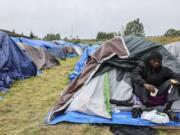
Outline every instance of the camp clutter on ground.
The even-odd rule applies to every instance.
[[[148,112],[143,112],[141,117],[133,118],[131,111],[134,106],[138,106],[145,108],[133,92],[133,88],[131,82],[131,72],[135,69],[139,62],[143,60],[152,52],[156,50],[162,54],[163,58],[162,65],[171,68],[175,73],[180,73],[180,61],[179,42],[178,42],[163,46],[160,44],[146,40],[145,38],[132,36],[124,37],[116,37],[100,45],[92,45],[94,46],[73,43],[62,41],[55,41],[51,42],[39,40],[34,40],[22,37],[10,37],[6,32],[0,32],[0,58],[1,56],[0,64],[1,74],[0,83],[0,91],[8,91],[15,80],[24,79],[41,74],[43,69],[50,68],[54,66],[60,65],[60,61],[69,57],[81,56],[70,75],[69,74],[70,83],[66,88],[53,108],[53,109],[48,112],[45,122],[48,124],[53,125],[64,121],[78,123],[93,123],[116,124],[120,124],[142,126],[180,126],[180,122],[169,121],[168,116],[158,112],[162,110],[163,106],[159,106]],[[172,111],[176,112],[180,119],[180,100],[173,103],[172,107]],[[126,104],[119,105],[111,104],[110,99],[117,101],[127,101]]]

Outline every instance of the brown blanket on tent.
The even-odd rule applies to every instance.
[[[42,48],[37,48],[25,45],[22,43],[17,43],[20,48],[31,58],[38,68],[39,69],[44,69],[49,68],[54,66],[59,65],[59,62],[55,57],[51,55]]]

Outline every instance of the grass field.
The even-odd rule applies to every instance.
[[[5,95],[5,99],[0,102],[0,135],[111,135],[108,125],[97,125],[83,124],[63,123],[53,126],[46,126],[44,123],[44,118],[49,110],[55,103],[58,98],[60,93],[65,87],[68,83],[68,74],[72,71],[75,64],[79,58],[77,57],[75,58],[68,59],[65,61],[61,61],[61,65],[47,70],[44,70],[42,75],[36,77],[32,77],[28,79],[15,82],[9,93]],[[180,135],[180,130],[160,130],[157,132],[161,135]]]
[[[156,38],[148,38],[148,39],[153,41],[158,42],[164,45],[164,44],[168,44],[168,43],[180,41],[180,37],[158,37]]]
[[[60,93],[68,83],[68,75],[73,69],[74,65],[79,58],[72,58],[65,61],[61,61],[61,65],[47,70],[44,70],[42,75],[36,77],[32,77],[28,79],[15,82],[9,93],[6,95],[4,100],[0,101],[0,135],[71,135],[69,134],[76,135],[82,135],[86,134],[89,135],[94,134],[101,135],[99,134],[105,135],[109,135],[110,133],[107,126],[99,126],[83,124],[80,125],[78,124],[62,123],[55,126],[48,126],[44,125],[44,118],[49,110],[55,103]]]

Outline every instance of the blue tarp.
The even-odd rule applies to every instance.
[[[16,43],[21,42],[19,39],[20,38],[13,37],[9,37]]]
[[[37,73],[37,68],[36,66],[30,58],[19,48],[13,40],[9,37],[7,33],[3,32],[0,32],[0,90],[4,90],[9,89],[14,80],[27,78],[31,76],[35,76]]]
[[[128,125],[143,126],[180,126],[180,122],[176,122],[170,121],[169,123],[165,124],[156,124],[149,121],[138,118],[132,118],[131,113],[132,112],[124,112],[112,113],[112,119],[109,119],[96,116],[88,115],[78,112],[68,112],[62,115],[59,115],[49,123],[48,124],[52,125],[56,124],[60,122],[66,122],[83,123],[92,123],[113,124],[124,124]],[[178,113],[179,119],[180,117],[180,113]]]
[[[55,43],[41,40],[34,40],[21,37],[22,38],[19,38],[20,41],[25,44],[28,45],[35,47],[39,47],[48,48],[58,47]]]
[[[80,75],[80,74],[82,70],[85,66],[86,62],[87,61],[89,56],[94,52],[95,52],[95,50],[100,46],[96,45],[93,45],[95,46],[90,46],[85,49],[83,53],[83,54],[80,59],[76,64],[74,68],[74,71],[69,75],[69,79],[72,80],[73,80]]]
[[[84,50],[85,49],[90,45],[84,44],[80,44],[68,42],[61,40],[57,40],[53,42],[56,43],[58,45],[64,47],[65,46],[69,47],[68,46],[70,47],[77,46]]]

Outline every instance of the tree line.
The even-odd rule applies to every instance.
[[[180,36],[180,30],[176,30],[171,28],[165,32],[164,36],[169,37],[173,37]]]
[[[139,18],[136,19],[127,23],[125,27],[125,30],[117,32],[98,32],[96,36],[96,40],[99,40],[110,39],[116,36],[122,36],[133,35],[138,36],[145,37],[145,33],[143,24],[140,20]],[[47,33],[42,39],[48,41],[56,40],[60,40],[61,38],[60,34],[58,33]],[[180,36],[180,30],[176,30],[176,29],[171,28],[169,29],[165,32],[163,36],[168,37],[173,37]],[[73,40],[71,41],[78,43],[80,42],[80,40],[78,36],[75,36],[78,38],[73,38],[67,39],[69,38],[65,37],[64,40],[69,41]],[[40,38],[31,31],[29,35],[30,38],[35,39],[40,39]],[[15,30],[11,31],[14,33],[15,33]],[[22,32],[22,36],[24,35]]]
[[[143,23],[139,21],[141,20],[138,18],[134,20],[127,23],[124,31],[119,32],[118,34],[114,32],[107,33],[105,32],[98,32],[97,37],[96,35],[96,40],[109,39],[110,39],[118,35],[125,36],[132,35],[136,36],[145,37],[145,33]],[[180,36],[180,30],[176,30],[172,28],[169,29],[165,32],[163,36],[168,37],[173,37]]]

